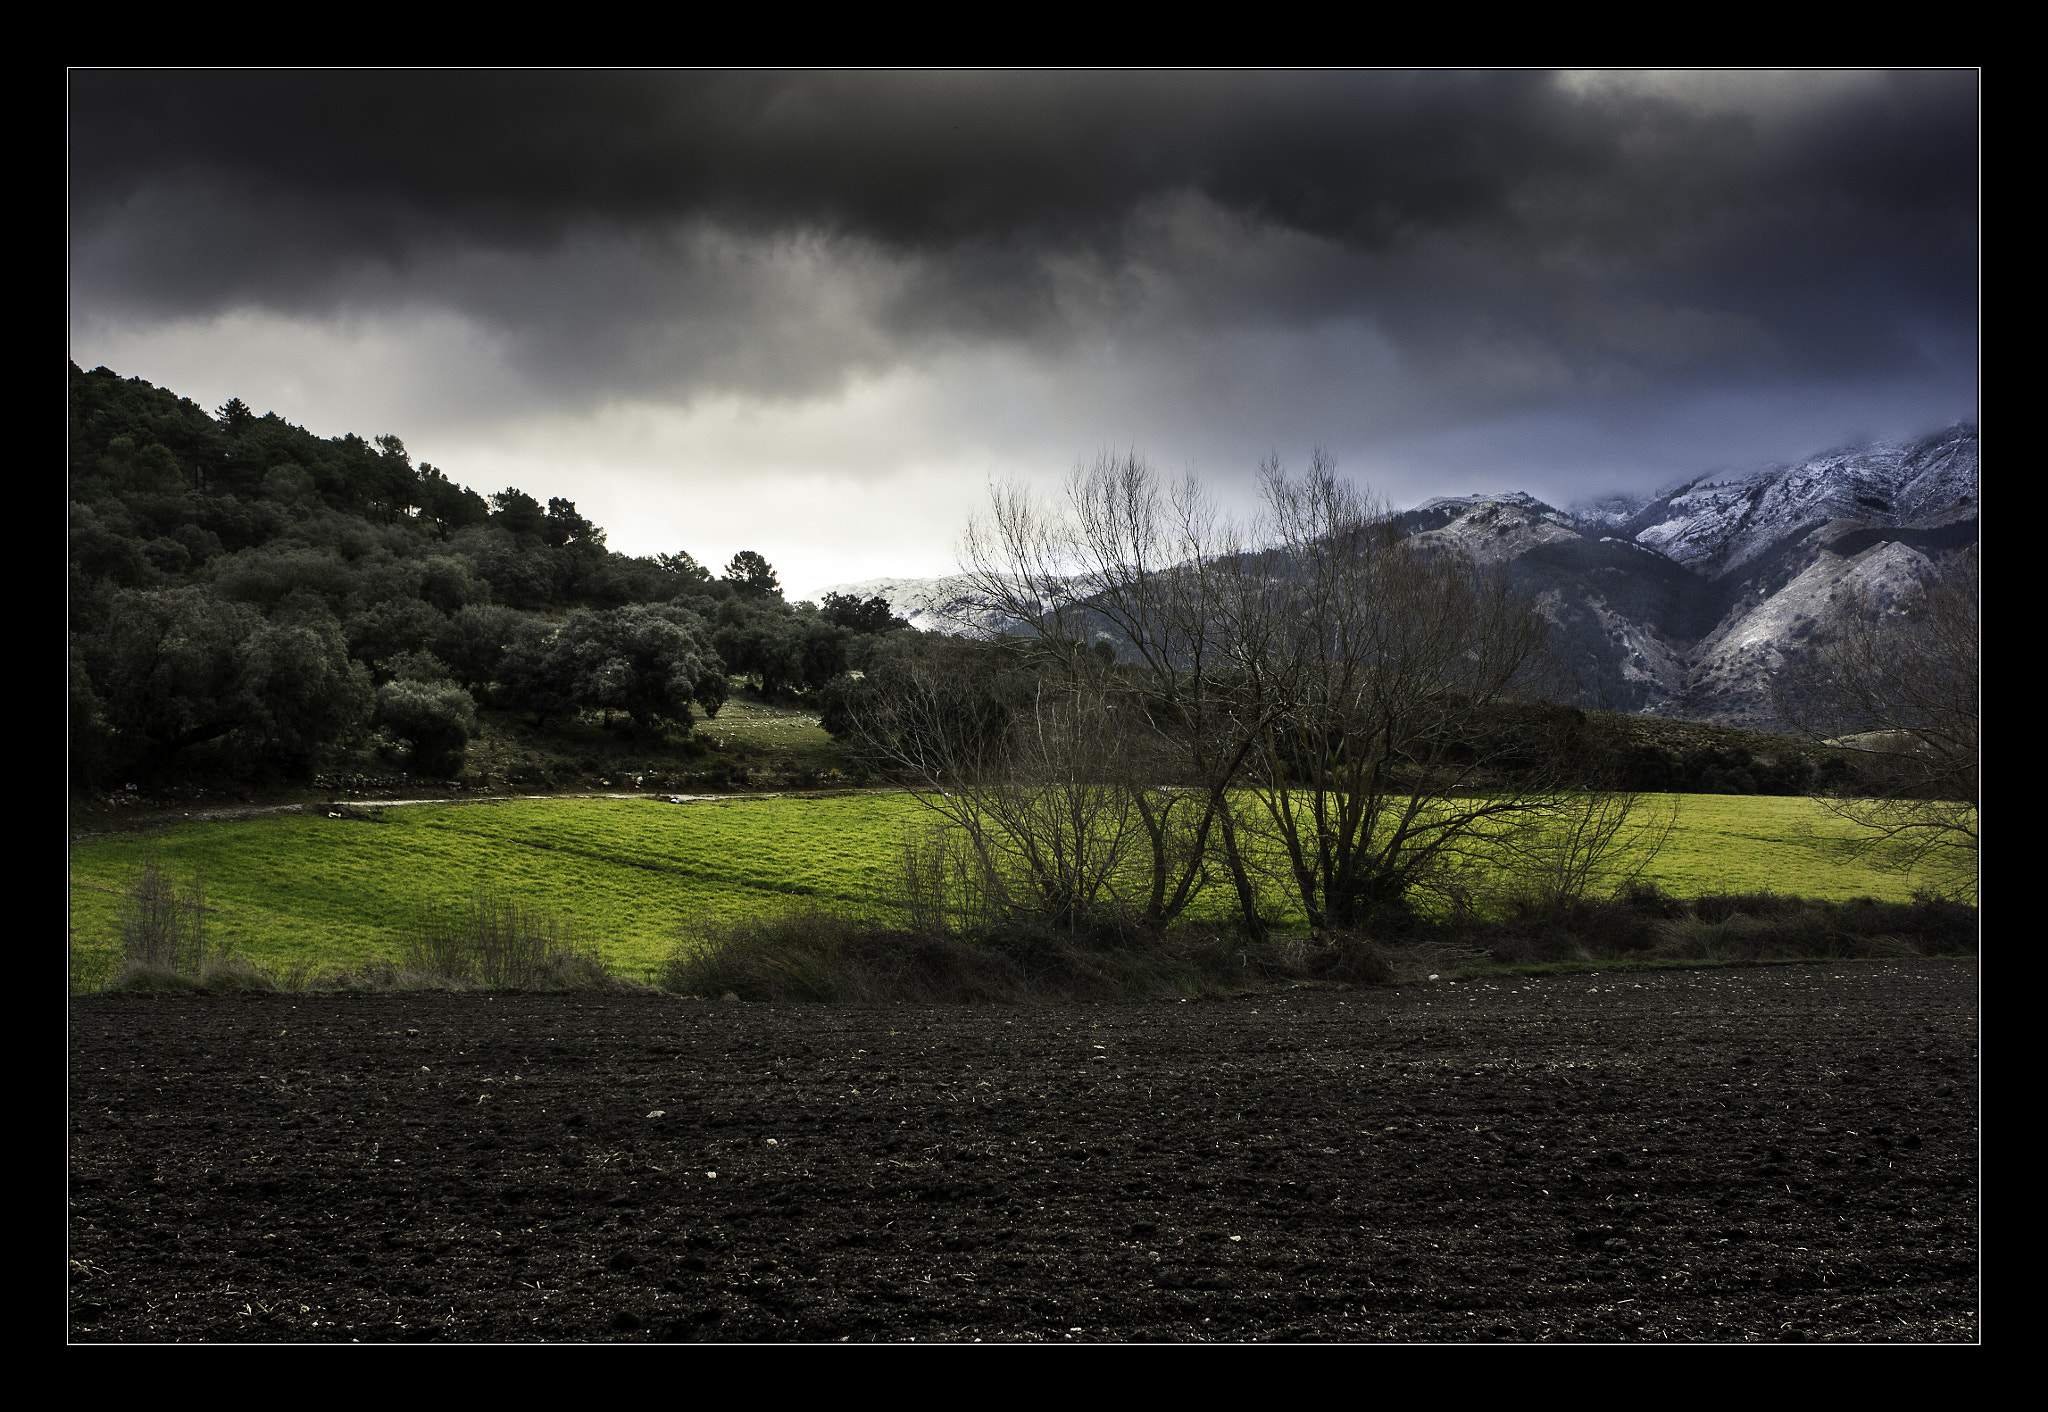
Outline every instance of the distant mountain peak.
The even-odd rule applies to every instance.
[[[1008,620],[984,607],[969,575],[952,575],[935,578],[890,577],[827,585],[803,596],[821,603],[827,594],[838,593],[865,601],[878,595],[888,602],[892,612],[918,630],[988,638],[1005,627]]]
[[[1454,546],[1480,563],[1499,565],[1540,603],[1584,705],[1769,729],[1779,727],[1770,700],[1769,678],[1796,652],[1833,595],[1854,590],[1894,597],[1910,579],[1934,573],[1940,556],[1975,541],[1978,500],[1978,430],[1962,421],[1924,437],[1836,448],[1797,462],[1740,473],[1710,471],[1649,497],[1616,494],[1562,511],[1521,490],[1434,497],[1396,516],[1405,532],[1420,542]],[[958,575],[935,579],[876,579],[818,590],[887,598],[894,612],[923,629],[987,636],[1014,625],[977,603],[968,580]]]

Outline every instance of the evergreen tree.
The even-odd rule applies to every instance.
[[[726,567],[724,581],[750,594],[779,597],[781,590],[776,572],[764,557],[754,550],[736,552]]]

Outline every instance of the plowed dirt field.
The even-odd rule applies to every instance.
[[[288,996],[75,999],[70,1010],[70,1336],[76,1341],[1974,1340],[1977,1332],[1977,967],[1973,961],[1921,961],[1569,976],[1342,992],[1300,989],[1223,1001],[1031,1008],[769,1006],[624,996]]]

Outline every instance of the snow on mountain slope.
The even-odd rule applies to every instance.
[[[1416,530],[1411,536],[1421,543],[1456,546],[1478,562],[1488,564],[1509,561],[1540,545],[1580,539],[1584,536],[1573,518],[1521,491],[1498,496],[1449,498],[1444,496],[1427,502],[1414,513],[1416,520],[1450,517],[1440,527]]]
[[[1581,704],[1770,729],[1776,724],[1769,682],[1834,602],[1863,591],[1888,602],[1915,580],[1933,574],[1940,556],[1977,539],[1978,443],[1976,428],[1960,425],[1918,440],[1838,450],[1750,475],[1701,477],[1648,500],[1617,496],[1564,512],[1522,492],[1434,498],[1398,516],[1403,529],[1421,543],[1455,547],[1482,564],[1501,565],[1553,624],[1558,658]],[[896,613],[925,629],[989,636],[1010,624],[977,604],[964,576],[935,579],[877,579],[818,590],[886,598]]]
[[[1937,525],[1977,514],[1979,489],[1978,439],[1975,428],[1958,427],[1927,443],[1909,467],[1911,474],[1897,495],[1897,510],[1902,524]]]
[[[1974,427],[1955,427],[1912,443],[1887,443],[1826,453],[1795,465],[1735,478],[1701,478],[1657,499],[1623,527],[1625,535],[1714,580],[1739,570],[1786,539],[1827,521],[1852,518],[1886,526],[1935,523],[1975,514],[1977,502],[1978,438]]]
[[[1771,679],[1837,603],[1862,602],[1882,611],[1895,605],[1912,586],[1936,576],[1934,561],[1917,549],[1897,541],[1880,541],[1848,557],[1824,548],[1807,567],[1776,592],[1738,603],[1719,627],[1693,648],[1684,691],[1668,714],[1760,729],[1773,729],[1779,719],[1771,701]]]
[[[819,602],[833,592],[865,601],[878,595],[888,602],[893,613],[920,630],[987,638],[1002,630],[1009,620],[982,607],[967,575],[955,575],[936,578],[883,578],[824,586],[803,597]]]

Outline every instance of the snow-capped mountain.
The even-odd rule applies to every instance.
[[[1455,546],[1480,563],[1508,562],[1542,545],[1580,540],[1584,533],[1574,518],[1521,491],[1502,494],[1435,498],[1400,517],[1413,537],[1423,542]]]
[[[1836,601],[1892,602],[1913,581],[1934,574],[1936,559],[1977,541],[1979,440],[1974,426],[1958,425],[1919,440],[1830,451],[1798,463],[1740,476],[1702,476],[1646,500],[1616,497],[1562,511],[1521,492],[1431,499],[1400,517],[1412,536],[1455,546],[1482,563],[1499,564],[1534,595],[1556,628],[1559,654],[1583,705],[1769,729],[1779,724],[1770,702],[1770,680]],[[981,635],[1003,626],[975,607],[962,578],[875,580],[823,590],[886,597],[895,612],[921,627]]]
[[[1799,464],[1729,480],[1702,477],[1650,502],[1618,529],[1632,540],[1655,548],[1680,564],[1716,579],[1745,566],[1798,530],[1837,520],[1869,520],[1886,525],[1929,524],[1975,515],[1977,490],[1977,436],[1975,428],[1955,427],[1917,442],[1885,444],[1827,453]]]
[[[1769,679],[1839,599],[1861,596],[1874,603],[1891,602],[1911,581],[1932,575],[1936,558],[1977,540],[1978,440],[1975,427],[1957,426],[1917,441],[1839,450],[1743,478],[1701,478],[1654,499],[1618,528],[1616,538],[1656,551],[1704,584],[1690,629],[1698,630],[1710,613],[1714,621],[1689,642],[1683,631],[1669,639],[1683,674],[1644,685],[1631,709],[1766,728],[1777,721],[1769,699]]]
[[[883,578],[824,586],[802,597],[821,603],[828,594],[850,595],[864,602],[879,595],[889,604],[892,612],[922,630],[986,638],[1009,625],[1009,620],[982,607],[967,576],[955,575],[935,579]]]

